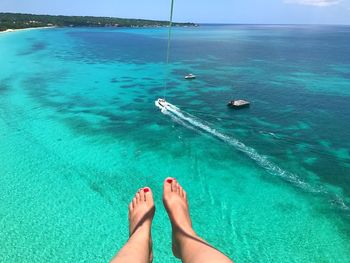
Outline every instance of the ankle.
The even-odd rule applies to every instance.
[[[174,227],[172,228],[173,234],[173,236],[178,243],[184,243],[182,242],[190,238],[196,238],[198,237],[194,230],[190,227],[184,228]]]
[[[139,239],[149,239],[151,235],[151,226],[148,224],[143,224],[141,225],[135,229],[133,233],[130,233],[130,238],[135,236],[136,237]]]

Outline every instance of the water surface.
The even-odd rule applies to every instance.
[[[171,238],[170,225],[161,203],[162,181],[167,176],[175,176],[188,191],[194,227],[199,234],[238,262],[285,262],[287,257],[289,262],[350,262],[350,142],[349,138],[350,122],[350,27],[304,26],[202,26],[197,28],[175,28],[171,52],[171,66],[165,66],[167,29],[57,29],[35,30],[0,35],[0,158],[0,262],[107,262],[127,239],[127,206],[137,188],[147,185],[153,189],[157,208],[153,229],[155,262],[178,262],[171,255]],[[180,116],[163,115],[154,105],[154,100],[164,95],[167,82],[166,99],[179,108]],[[226,107],[227,100],[244,97],[253,103],[249,109],[236,111]],[[199,77],[193,81],[183,81],[186,73],[194,73]]]

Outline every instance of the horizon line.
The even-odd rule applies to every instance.
[[[336,23],[332,24],[326,23],[275,23],[262,23],[240,22],[196,22],[184,21],[178,22],[180,21],[175,21],[172,23],[190,23],[200,25],[274,25],[279,26],[277,25],[284,26],[288,25],[293,26],[305,26],[309,25],[314,26],[350,26],[350,24],[340,24]],[[126,19],[145,20],[158,21],[165,22],[169,22],[169,20],[158,19],[150,18],[137,18],[125,17],[94,15],[69,15],[41,13],[10,12],[6,12],[0,11],[0,14],[20,14],[27,15],[60,16],[79,17],[112,18]]]

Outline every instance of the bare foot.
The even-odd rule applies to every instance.
[[[178,240],[179,241],[181,237],[186,236],[194,236],[196,235],[192,228],[192,224],[190,216],[189,211],[188,203],[186,193],[176,180],[177,179],[171,178],[167,178],[164,183],[163,196],[163,202],[168,214],[169,218],[171,222],[173,231],[172,240],[173,244],[172,245],[173,253],[177,258],[181,258],[181,253]]]
[[[150,263],[153,259],[152,247],[151,230],[151,226],[155,211],[153,196],[150,188],[146,187],[139,190],[135,195],[132,201],[129,205],[129,233],[130,237],[134,235],[139,235],[142,237],[149,239]]]

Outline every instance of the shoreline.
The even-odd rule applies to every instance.
[[[33,27],[29,28],[13,29],[8,29],[4,31],[0,31],[0,34],[11,33],[23,31],[35,30],[42,29],[56,28],[56,26],[49,26],[45,27]]]

